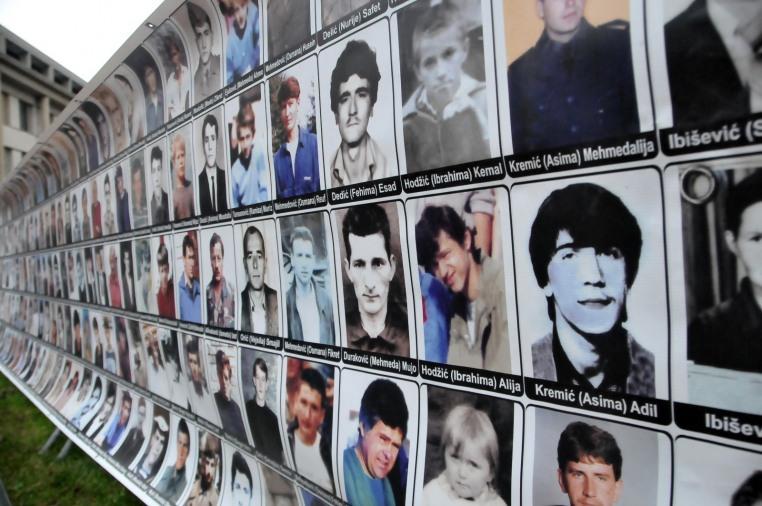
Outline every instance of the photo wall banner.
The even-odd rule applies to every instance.
[[[752,505],[762,500],[762,35],[762,3],[746,1],[682,0],[166,0],[163,20],[81,96],[78,105],[0,187],[0,370],[78,445],[145,502],[160,504],[539,505]]]

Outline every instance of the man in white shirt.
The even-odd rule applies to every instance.
[[[292,407],[295,417],[287,429],[288,437],[292,455],[297,472],[314,483],[329,491],[333,492],[333,480],[332,476],[330,427],[323,427],[326,413],[326,383],[322,374],[316,369],[309,367],[302,370],[300,377],[300,385]]]
[[[201,131],[201,137],[205,159],[205,165],[198,178],[200,207],[202,216],[217,214],[228,211],[225,173],[219,166],[217,162],[217,147],[219,132],[218,121],[214,114],[210,113],[203,120]]]

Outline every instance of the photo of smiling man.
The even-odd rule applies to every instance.
[[[408,474],[414,466],[409,466],[411,455],[415,455],[416,438],[414,429],[417,425],[417,410],[418,402],[417,387],[412,382],[384,378],[357,371],[344,371],[342,380],[347,380],[346,387],[342,388],[340,412],[339,446],[343,447],[340,477],[345,500],[351,504],[390,506],[403,506],[406,501],[408,478]]]
[[[649,397],[666,397],[666,358],[668,341],[661,205],[658,173],[644,169],[627,173],[609,174],[578,180],[562,180],[530,186],[519,185],[511,202],[515,209],[522,209],[521,217],[516,217],[514,239],[517,246],[517,280],[519,292],[526,295],[519,300],[521,338],[537,339],[531,342],[531,377],[587,389]]]

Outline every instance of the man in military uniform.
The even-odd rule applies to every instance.
[[[585,143],[600,139],[630,135],[640,132],[629,37],[629,23],[618,20],[595,28],[584,18],[585,0],[536,0],[537,14],[544,22],[545,28],[538,42],[510,65],[508,73],[511,119],[514,152],[519,153],[544,150],[559,146]]]

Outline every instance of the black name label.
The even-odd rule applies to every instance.
[[[275,211],[279,213],[308,209],[325,206],[327,203],[327,197],[324,191],[276,200],[274,204]]]
[[[174,320],[166,318],[160,316],[158,317],[157,318],[157,322],[162,325],[164,326],[171,327],[176,327],[178,323]]]
[[[153,225],[151,228],[151,232],[154,234],[161,233],[165,233],[171,231],[172,227],[173,226],[169,223],[165,223],[167,224]]]
[[[274,208],[272,200],[249,206],[238,208],[232,211],[232,216],[236,219],[261,216],[272,215]]]
[[[318,358],[335,362],[339,361],[341,357],[341,349],[336,346],[314,343],[308,343],[300,341],[284,340],[284,347],[285,351],[301,355],[312,358]]]
[[[174,227],[177,229],[182,229],[187,228],[194,227],[198,226],[199,222],[198,217],[192,217],[187,219],[183,220],[176,221]]]
[[[521,396],[523,392],[523,386],[520,376],[482,369],[476,369],[448,364],[425,361],[420,361],[420,373],[424,379],[461,386],[470,387],[490,392],[495,392],[515,396]]]
[[[498,180],[502,180],[505,176],[505,170],[500,159],[496,158],[481,161],[412,174],[401,175],[403,190],[408,193],[415,193],[442,188],[467,185]]]
[[[202,101],[197,104],[193,107],[193,114],[194,116],[199,114],[205,110],[215,105],[222,100],[225,96],[225,90],[221,89],[211,95]]]
[[[684,429],[741,441],[750,442],[756,444],[762,444],[762,416],[682,403],[675,402],[675,421],[678,426]]]
[[[145,143],[150,143],[154,141],[164,134],[165,132],[165,128],[166,127],[162,126],[152,132],[144,138]]]
[[[283,349],[283,340],[279,337],[273,337],[259,334],[249,333],[242,330],[239,334],[239,343],[247,344],[267,349],[279,351]]]
[[[762,113],[746,117],[697,128],[684,129],[680,128],[675,128],[660,130],[660,135],[663,151],[669,155],[676,155],[718,149],[751,145],[762,142]]]
[[[506,156],[505,163],[508,173],[511,177],[516,178],[610,164],[627,162],[647,159],[655,157],[657,153],[656,133],[652,132],[641,134],[624,138],[605,140],[595,144],[589,144],[560,148],[556,150]]]
[[[178,322],[178,327],[182,330],[190,332],[198,333],[200,334],[204,332],[204,327],[198,324],[186,322],[180,321],[182,322]]]
[[[200,415],[197,415],[196,418],[197,423],[207,430],[211,432],[216,435],[220,434],[221,431],[218,427],[207,420]]]
[[[226,98],[234,94],[257,81],[262,79],[264,74],[263,67],[261,66],[243,75],[237,80],[225,87],[224,88],[224,95]]]
[[[401,192],[401,183],[399,177],[393,177],[375,181],[370,181],[347,186],[330,189],[327,191],[330,203],[333,205],[360,201],[383,197],[399,195]]]
[[[218,328],[214,330],[214,335],[219,338],[226,341],[231,342],[238,342],[238,336],[236,331],[232,329],[226,329]]]
[[[318,41],[321,46],[349,31],[382,15],[387,10],[388,5],[386,0],[380,0],[371,2],[366,6],[351,13],[343,17],[336,22],[321,30],[318,34]]]
[[[189,121],[192,117],[193,112],[192,109],[188,109],[168,122],[166,124],[166,129],[168,132],[173,130],[184,122]]]
[[[345,363],[357,365],[378,370],[411,376],[416,376],[418,372],[418,361],[414,359],[392,355],[356,350],[345,349],[343,351],[342,356]]]
[[[276,72],[293,61],[313,51],[317,46],[317,36],[313,34],[295,47],[294,49],[290,50],[265,64],[265,71],[268,75]]]
[[[665,425],[671,423],[670,401],[616,393],[583,389],[577,386],[563,385],[555,382],[530,378],[525,378],[527,394],[531,399],[608,414]]]

